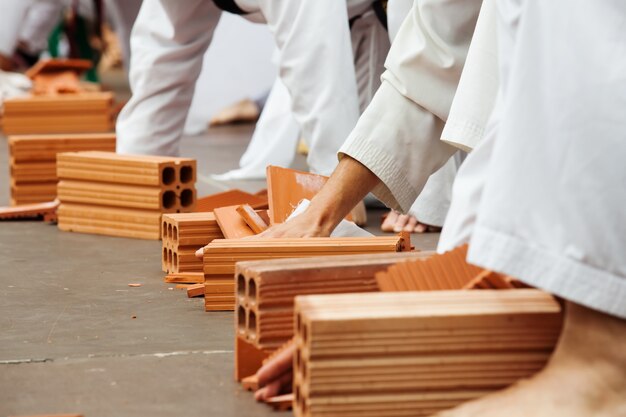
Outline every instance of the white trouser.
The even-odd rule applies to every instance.
[[[291,100],[289,92],[278,77],[273,85],[257,124],[249,145],[239,161],[240,168],[218,175],[214,175],[213,179],[222,180],[251,179],[262,179],[266,177],[266,166],[271,165],[289,167],[293,162],[299,137],[300,128],[291,111]]]
[[[240,168],[214,177],[219,180],[265,178],[265,169],[266,165],[290,166],[293,161],[300,130],[291,112],[291,97],[279,78],[274,84],[263,111],[258,121],[249,146],[240,161]],[[372,10],[366,12],[355,21],[351,29],[351,40],[353,51],[355,72],[359,95],[359,105],[362,110],[369,104],[373,95],[380,84],[380,77],[384,68],[384,60],[389,49],[388,35]],[[309,151],[316,154],[324,151],[311,146]],[[335,158],[336,150],[334,150],[328,158]]]
[[[19,41],[22,41],[25,45],[28,53],[34,54],[38,54],[47,49],[48,43],[48,38],[51,32],[60,21],[64,5],[62,1],[58,0],[32,0],[20,29],[19,36]]]
[[[468,262],[514,276],[529,284],[591,308],[626,319],[626,164],[626,152],[624,107],[626,100],[626,46],[623,32],[626,19],[626,3],[620,0],[608,0],[600,3],[579,1],[502,0],[497,3],[500,92],[488,130],[488,138],[476,148],[460,171],[458,181],[473,181],[474,201],[472,209],[467,211],[467,198],[461,198],[462,209],[457,211],[456,187],[451,214],[455,213],[454,223],[466,223],[465,236],[459,236],[458,241],[469,240]],[[567,19],[563,19],[563,10],[567,10]]]
[[[4,0],[0,2],[0,54],[12,56],[15,50],[19,36],[20,29],[32,0]]]
[[[356,122],[359,113],[358,98],[351,48],[350,33],[347,24],[349,14],[345,1],[328,0],[318,1],[294,0],[279,2],[268,0],[246,0],[239,3],[244,10],[254,12],[249,18],[257,21],[260,15],[267,22],[280,50],[280,77],[292,97],[292,110],[312,151],[307,158],[312,171],[329,175],[336,165],[335,153]],[[132,51],[130,77],[133,96],[118,119],[118,152],[125,153],[163,154],[175,155],[179,153],[179,142],[204,52],[208,47],[221,12],[211,0],[190,0],[183,3],[172,0],[145,0],[132,33],[131,45]],[[348,7],[355,12],[372,1],[348,0]]]

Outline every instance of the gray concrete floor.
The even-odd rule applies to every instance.
[[[267,407],[257,403],[233,381],[233,313],[204,313],[201,299],[187,299],[185,293],[164,283],[160,265],[160,242],[117,238],[59,232],[57,228],[40,222],[0,222],[0,416],[63,413],[81,413],[88,417],[137,416],[186,416],[255,416],[276,415]],[[183,154],[199,160],[199,196],[235,186],[252,192],[264,187],[263,182],[216,183],[208,178],[208,174],[221,172],[235,167],[250,138],[253,128],[250,124],[211,130],[205,135],[183,139]],[[8,172],[6,139],[0,138],[0,206],[8,203]],[[439,235],[414,236],[414,244],[421,249],[433,249]],[[380,216],[384,210],[370,210],[370,230],[376,233]],[[138,288],[127,287],[129,282],[144,284]],[[296,166],[304,167],[304,160],[299,158]]]

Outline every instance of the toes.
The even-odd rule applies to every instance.
[[[404,231],[412,233],[415,229],[418,223],[417,219],[413,216],[410,216],[406,225],[404,228]]]
[[[403,214],[399,215],[397,220],[394,226],[394,232],[398,233],[403,231],[408,222],[410,217],[409,215],[408,215]]]
[[[387,215],[383,222],[381,226],[381,230],[384,232],[393,232],[394,230],[394,226],[396,222],[399,215],[399,213],[393,210],[391,210]]]

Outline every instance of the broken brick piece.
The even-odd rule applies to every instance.
[[[164,282],[169,283],[177,283],[200,284],[204,284],[204,273],[199,272],[197,273],[185,273],[169,274],[164,278]]]
[[[195,212],[209,212],[213,211],[217,208],[234,205],[247,204],[256,209],[260,209],[267,208],[267,198],[248,193],[237,189],[226,191],[199,198],[196,205]]]
[[[268,229],[268,226],[264,219],[250,206],[246,204],[238,206],[236,210],[243,219],[248,226],[255,234],[259,234]]]
[[[286,411],[293,408],[294,397],[295,398],[293,393],[289,393],[291,394],[278,395],[265,400],[265,403],[271,406],[278,411]]]
[[[241,382],[243,389],[247,390],[248,391],[255,391],[259,389],[259,385],[258,378],[256,374],[249,376],[242,379]]]
[[[46,221],[56,221],[56,212],[60,202],[56,200],[50,202],[22,205],[14,207],[0,207],[0,220],[36,219],[40,219],[41,218]]]
[[[224,207],[221,207],[214,210],[215,217],[225,238],[228,239],[238,239],[255,235],[255,233],[246,223],[237,210],[237,206],[228,206]]]
[[[205,285],[203,284],[194,284],[187,287],[187,294],[188,298],[191,298],[204,296],[205,290]]]

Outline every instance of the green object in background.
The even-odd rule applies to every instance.
[[[76,38],[75,40],[78,54],[78,58],[90,60],[93,64],[92,68],[85,73],[85,79],[90,82],[98,82],[99,78],[96,69],[101,56],[98,51],[91,47],[89,40],[89,32],[87,20],[80,16],[76,16]],[[48,51],[53,58],[61,57],[59,48],[61,40],[66,32],[65,30],[66,22],[62,19],[58,25],[52,31],[48,39]]]

